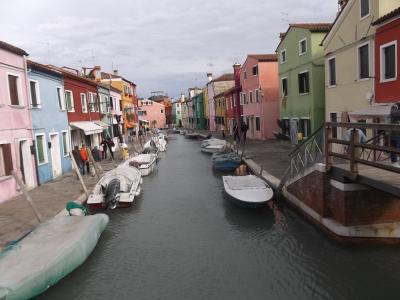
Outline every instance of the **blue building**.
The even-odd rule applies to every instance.
[[[28,87],[30,94],[30,106],[36,153],[36,162],[38,173],[40,183],[48,182],[72,170],[71,161],[69,156],[70,148],[70,137],[67,114],[64,97],[64,82],[62,73],[41,64],[28,60]]]

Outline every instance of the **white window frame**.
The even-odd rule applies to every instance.
[[[30,103],[30,107],[33,109],[40,109],[42,106],[40,91],[39,81],[31,79],[29,79],[29,87]],[[31,85],[30,87],[31,82],[35,83],[35,87],[37,100],[37,105],[35,108],[32,103]]]
[[[284,49],[280,51],[280,64],[282,64],[286,63],[287,59],[287,54],[286,56],[287,52],[286,49]],[[285,58],[283,61],[283,53],[285,53]]]
[[[303,55],[307,54],[308,48],[307,42],[307,38],[305,38],[301,39],[298,43],[299,47],[299,56],[303,56]],[[302,48],[301,50],[301,43],[304,42],[305,42],[305,52],[301,52]]]
[[[10,145],[11,149],[11,155],[12,157],[12,150],[13,152],[12,146],[13,146],[11,142],[5,141],[0,141],[0,146],[3,145]],[[12,175],[0,175],[0,181],[3,181],[4,180],[12,177]],[[11,157],[12,162],[13,160],[13,164],[14,163],[13,159],[15,158]],[[5,168],[5,163],[3,163],[3,167]],[[3,158],[3,162],[5,161]],[[5,170],[4,168],[4,172],[5,174]]]
[[[71,95],[71,101],[72,107],[70,110],[69,108],[66,101],[67,97],[66,98],[64,94],[65,101],[66,108],[68,112],[75,112],[75,109],[73,93],[71,90],[65,90],[63,94],[70,93]]]
[[[328,85],[327,83],[328,88],[333,88],[337,86],[337,71],[336,56],[333,56],[327,59],[328,72],[328,76],[327,77],[328,79]],[[335,85],[331,85],[331,78],[330,65],[330,61],[332,60],[335,59],[335,76],[336,76],[335,80],[336,84]]]
[[[8,72],[6,72],[7,84],[7,90],[9,105],[12,107],[24,107],[25,105],[24,100],[23,102],[22,92],[21,79],[21,75],[16,73]],[[11,75],[17,77],[17,89],[19,104],[17,105],[11,103],[10,86],[9,79],[9,75]]]
[[[371,79],[371,70],[372,66],[371,61],[371,45],[370,41],[368,41],[366,42],[361,44],[357,46],[357,81],[366,81]],[[369,73],[367,78],[360,78],[360,53],[359,49],[367,44],[368,46],[368,67]]]
[[[240,94],[240,105],[244,105],[244,94],[242,91]]]
[[[56,86],[57,99],[58,101],[58,96],[60,96],[61,108],[59,106],[60,111],[65,111],[66,109],[65,96],[64,91],[62,86]],[[60,90],[60,95],[59,93]]]
[[[305,70],[300,72],[299,71],[298,75],[306,73],[307,73],[309,74],[308,78],[309,76],[309,82],[308,82],[309,84],[308,89],[309,89],[307,93],[300,93],[299,91],[299,95],[301,96],[305,95],[309,95],[310,93],[311,87],[311,83],[310,72],[307,70]]]
[[[44,165],[48,163],[47,143],[47,138],[45,133],[39,133],[35,134],[36,152],[36,154],[38,166]],[[43,136],[43,153],[45,160],[42,164],[41,162],[40,164],[39,159],[37,143],[38,141],[37,137],[39,136]]]
[[[261,102],[260,99],[260,90],[259,88],[255,90],[255,103],[259,103]]]
[[[259,71],[258,68],[258,64],[254,64],[256,65],[253,65],[252,70],[252,75],[254,76],[259,76],[258,75]],[[256,67],[257,72],[256,73],[255,75],[253,73],[253,69]]]
[[[390,82],[392,81],[396,81],[398,77],[398,72],[397,65],[398,61],[397,48],[397,40],[395,40],[388,43],[384,44],[380,46],[380,83]],[[383,50],[388,47],[394,45],[395,47],[395,76],[394,78],[384,79],[385,71],[384,57],[384,53]]]
[[[61,133],[62,151],[63,157],[68,157],[69,155],[70,149],[71,151],[70,147],[69,132],[66,130],[62,130]],[[64,132],[66,135],[66,139],[67,153],[65,156],[64,152],[64,141],[63,136],[64,138]]]
[[[237,96],[236,91],[233,95],[233,107],[236,107],[236,102],[237,98],[236,100]]]
[[[282,98],[287,97],[289,94],[288,87],[289,89],[288,84],[288,78],[286,77],[282,77],[281,80],[281,92]],[[283,84],[283,80],[285,80],[286,78],[287,86],[287,95],[284,95]]]
[[[80,100],[82,113],[88,113],[87,100],[87,98],[86,93],[80,93]],[[82,96],[84,96],[84,104],[86,105],[83,105],[83,101],[81,100],[83,100]],[[85,107],[85,111],[84,109]]]
[[[361,7],[362,8],[361,4],[361,0],[359,1],[360,5],[359,9],[360,13],[360,21],[365,19],[369,17],[371,14],[371,0],[368,0],[369,11],[367,15],[363,16],[361,15],[362,13]]]
[[[95,112],[95,108],[93,94],[92,92],[88,92],[88,103],[90,112]]]

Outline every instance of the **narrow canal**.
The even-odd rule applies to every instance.
[[[157,172],[144,179],[144,192],[133,208],[116,210],[109,213],[111,220],[92,255],[82,266],[38,298],[43,299],[252,299],[400,299],[400,246],[344,246],[333,241],[295,212],[283,205],[277,219],[269,209],[249,210],[236,207],[224,196],[221,175],[211,169],[210,156],[200,153],[199,142],[186,140],[181,136],[174,136],[165,157],[160,160]]]

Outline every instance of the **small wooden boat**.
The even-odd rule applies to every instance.
[[[83,264],[95,247],[103,231],[107,225],[109,220],[108,216],[104,214],[97,214],[92,216],[78,217],[65,216],[53,218],[40,224],[39,226],[16,244],[8,247],[4,251],[0,253],[0,299],[29,299],[44,292],[78,267]]]
[[[87,204],[90,209],[113,209],[117,207],[128,207],[132,205],[135,197],[140,195],[141,191],[141,183],[142,185],[141,172],[136,168],[122,165],[106,173],[99,181],[94,188],[87,201]]]
[[[154,170],[156,165],[157,157],[157,155],[151,153],[149,154],[141,154],[128,160],[124,164],[129,166],[138,168],[139,169],[142,176],[147,176],[151,174]]]
[[[225,171],[228,172],[233,171],[240,166],[241,162],[241,157],[235,152],[230,152],[226,153],[214,153],[211,159],[214,168],[221,171]]]
[[[246,176],[223,176],[224,189],[227,194],[234,203],[240,206],[248,208],[255,208],[265,206],[273,197],[274,193],[271,187],[265,182],[261,179],[254,175],[248,175]]]

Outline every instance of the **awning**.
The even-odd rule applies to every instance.
[[[355,118],[387,118],[390,116],[390,112],[392,104],[388,105],[377,105],[371,106],[361,109],[357,111],[349,112],[349,116]]]
[[[100,126],[93,122],[87,121],[81,121],[77,122],[71,122],[70,125],[71,127],[79,129],[83,131],[84,131],[85,135],[90,135],[100,133],[102,133],[104,129],[102,126]]]
[[[100,121],[96,121],[98,120],[94,121],[94,123],[104,128],[105,129],[107,129],[110,125],[104,122]]]

